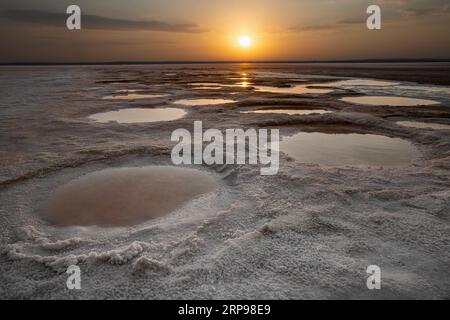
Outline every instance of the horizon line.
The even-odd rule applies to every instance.
[[[97,61],[61,62],[41,61],[19,62],[0,62],[0,66],[30,66],[34,65],[36,66],[43,65],[41,66],[52,65],[129,65],[152,64],[223,64],[268,63],[280,64],[299,63],[425,63],[450,62],[450,58],[420,58],[416,59],[396,58],[389,58],[387,59],[354,59],[332,60],[172,60],[126,61]]]

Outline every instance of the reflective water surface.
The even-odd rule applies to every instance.
[[[334,90],[328,89],[311,88],[305,85],[295,85],[297,86],[287,87],[282,87],[260,86],[254,86],[255,90],[261,92],[275,93],[284,94],[324,94],[332,92]]]
[[[98,122],[105,123],[109,122],[128,123],[144,123],[148,122],[169,121],[176,120],[181,118],[187,113],[184,110],[176,108],[157,108],[153,109],[139,108],[132,108],[128,109],[123,109],[115,111],[94,114],[88,117]]]
[[[280,150],[288,155],[301,162],[306,163],[314,163],[326,166],[371,166],[398,167],[410,165],[412,161],[420,156],[419,151],[409,142],[405,140],[378,135],[368,134],[346,134],[310,133],[302,132],[292,136],[284,138],[280,144]]]
[[[236,102],[235,100],[225,99],[214,98],[208,99],[209,98],[206,98],[202,99],[183,99],[175,101],[174,104],[176,104],[188,106],[197,106],[210,105],[214,105],[227,104]]]
[[[53,224],[63,226],[77,225],[126,226],[135,224],[170,213],[195,197],[215,189],[216,185],[215,179],[202,171],[170,166],[150,166],[138,168],[123,168],[107,169],[85,175],[60,187],[53,192],[43,206],[41,213],[43,218]]]
[[[362,96],[360,97],[347,97],[340,99],[343,101],[356,104],[372,105],[383,106],[411,106],[432,105],[439,104],[439,102],[432,100],[420,99],[404,97],[388,96]]]
[[[168,95],[164,94],[143,94],[131,93],[127,93],[129,94],[116,95],[112,95],[103,97],[103,99],[110,100],[129,100],[148,99],[165,97]],[[127,90],[124,92],[134,92],[136,91],[131,90]]]
[[[332,112],[327,110],[321,109],[308,110],[290,109],[264,109],[262,110],[244,111],[241,113],[248,113],[269,114],[279,114],[298,115],[321,114],[329,113]]]

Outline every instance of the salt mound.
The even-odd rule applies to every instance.
[[[152,218],[159,217],[176,209],[195,197],[213,190],[217,184],[214,178],[198,170],[166,166],[148,166],[150,167],[108,169],[83,176],[68,183],[55,190],[44,204],[41,214],[44,219],[53,224],[62,226],[77,225],[126,226],[140,223]]]

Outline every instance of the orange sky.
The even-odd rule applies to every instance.
[[[3,0],[0,12],[0,40],[2,47],[0,54],[0,62],[25,61],[53,61],[58,62],[81,61],[208,60],[324,60],[390,58],[450,58],[450,8],[448,0],[401,0],[379,1],[349,0],[316,0],[312,1],[290,0],[250,0],[244,1],[168,0],[101,0],[95,1],[81,0],[76,3],[82,8],[82,31],[68,31],[65,26],[65,7],[76,2],[61,0]],[[376,3],[382,8],[382,30],[375,31],[367,30],[365,22],[367,5]],[[252,46],[248,48],[239,47],[237,40],[240,35],[249,35],[252,39]]]

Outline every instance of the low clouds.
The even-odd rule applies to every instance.
[[[450,4],[440,4],[441,0],[436,0],[435,6],[430,7],[428,3],[424,5],[424,4],[413,6],[406,0],[400,0],[396,1],[381,1],[387,3],[381,5],[382,13],[382,19],[384,23],[409,22],[415,19],[430,18],[441,16],[444,17],[450,14]],[[328,31],[339,30],[348,27],[359,25],[365,26],[366,22],[367,16],[365,11],[361,11],[361,17],[355,17],[341,20],[331,24],[315,25],[296,25],[289,28],[290,31],[299,32]]]
[[[417,17],[433,15],[446,15],[450,13],[450,5],[445,5],[441,7],[427,8],[405,8],[401,10],[401,14],[406,17]]]
[[[82,28],[87,29],[112,30],[131,31],[155,31],[181,33],[201,33],[206,31],[195,24],[189,23],[171,23],[155,20],[144,20],[146,21],[109,18],[94,15],[82,14]],[[65,28],[68,15],[64,13],[59,13],[31,10],[9,10],[0,13],[0,16],[4,19],[21,22],[38,24],[48,26]]]
[[[365,20],[357,19],[348,19],[340,21],[333,25],[320,25],[302,26],[298,25],[290,28],[291,31],[299,32],[301,31],[305,32],[312,31],[323,31],[334,30],[339,28],[348,27],[348,26],[360,24],[365,26]]]

